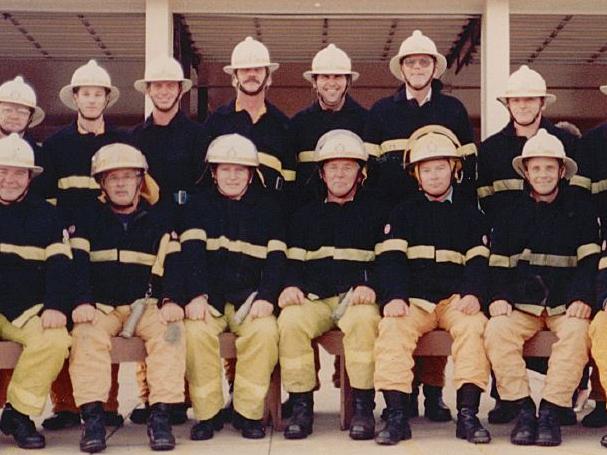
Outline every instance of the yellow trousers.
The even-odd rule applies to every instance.
[[[282,384],[287,392],[311,392],[316,387],[316,375],[313,349],[311,344],[312,340],[335,327],[331,314],[338,304],[338,297],[326,299],[312,301],[306,300],[302,305],[291,305],[282,309],[278,321],[280,337],[279,350]],[[346,368],[352,387],[360,389],[373,389],[374,358],[373,349],[377,333],[377,328],[380,318],[377,305],[350,305],[337,324],[344,335],[343,340]]]
[[[411,394],[412,390],[414,360],[413,355],[420,337],[429,331],[440,328],[449,332],[453,338],[452,353],[454,364],[453,380],[456,390],[466,383],[474,384],[485,391],[488,384],[490,368],[483,344],[483,334],[487,320],[483,313],[479,312],[473,315],[467,315],[454,308],[450,304],[454,297],[440,301],[432,312],[428,312],[414,305],[410,305],[408,315],[401,317],[384,317],[379,324],[379,334],[375,347],[375,356],[376,362],[374,380],[376,390],[393,390]]]
[[[272,372],[276,365],[278,357],[278,330],[275,316],[253,319],[249,316],[240,324],[234,323],[234,306],[226,303],[225,314],[217,318],[207,313],[205,320],[185,320],[187,343],[186,366],[186,376],[189,383],[189,391],[195,416],[199,420],[208,420],[217,414],[224,406],[222,374],[223,370],[219,347],[219,335],[227,329],[236,335],[236,351],[237,355],[233,402],[236,412],[249,419],[258,420],[263,418],[265,397],[268,391]]]
[[[604,311],[600,311],[594,318],[590,325],[589,334],[591,342],[591,353],[596,367],[593,371],[598,371],[598,375],[602,389],[601,391],[607,390],[607,313]],[[604,394],[603,397],[598,396],[604,400]]]
[[[61,370],[64,360],[67,358],[71,340],[66,328],[44,329],[38,316],[31,317],[22,327],[16,327],[0,314],[0,338],[4,340],[13,341],[22,345],[23,350],[13,372],[7,391],[7,401],[18,411],[28,415],[40,415],[44,409],[51,385]]]
[[[96,401],[107,402],[111,386],[111,337],[118,335],[131,312],[129,305],[117,307],[107,314],[97,310],[96,322],[76,324],[72,332],[73,344],[71,351],[69,372],[72,382],[76,406]],[[184,323],[180,321],[167,324],[162,321],[157,306],[153,304],[148,304],[137,326],[134,334],[144,341],[147,354],[146,360],[147,376],[150,391],[149,398],[150,404],[161,403],[179,403],[184,401],[185,350]]]
[[[526,367],[523,357],[523,349],[524,343],[545,327],[554,332],[559,339],[553,344],[542,394],[542,398],[554,404],[565,407],[571,407],[571,398],[580,381],[585,366],[588,360],[589,342],[588,330],[589,320],[570,317],[563,314],[551,316],[545,314],[537,316],[514,309],[509,316],[504,315],[490,318],[485,331],[485,347],[495,375],[497,388],[502,400],[517,400],[531,395]]]

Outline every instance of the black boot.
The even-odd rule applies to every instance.
[[[53,431],[72,428],[80,425],[81,423],[80,414],[68,411],[59,411],[52,416],[43,420],[42,425],[46,430]]]
[[[293,403],[292,405],[291,395],[289,395],[289,397],[286,401],[281,404],[281,415],[283,419],[287,419],[291,417],[292,413]]]
[[[130,420],[134,423],[139,425],[146,424],[149,418],[150,412],[149,404],[146,402],[143,408],[139,407],[133,410],[130,416]]]
[[[561,436],[561,432],[559,420],[559,415],[560,407],[552,403],[545,400],[542,400],[540,404],[538,420],[538,429],[536,441],[536,445],[543,446],[556,446],[560,445],[562,441]]]
[[[588,414],[582,419],[581,423],[584,427],[595,428],[601,428],[607,426],[607,415],[606,402],[602,401],[596,401],[595,407],[593,411]]]
[[[518,409],[518,411],[516,423],[511,433],[511,443],[517,445],[531,445],[535,444],[537,438],[538,424],[536,414],[536,407],[534,401],[529,397],[528,397],[508,403]]]
[[[151,449],[157,451],[162,451],[173,450],[175,447],[175,439],[173,435],[170,421],[171,405],[166,403],[155,403],[150,408],[150,415],[147,426],[147,432],[149,439]]]
[[[424,416],[431,421],[436,422],[445,422],[453,420],[450,410],[443,401],[442,396],[442,387],[423,385],[423,390],[425,398],[424,403]]]
[[[558,412],[559,424],[562,426],[572,426],[577,424],[577,416],[575,412],[572,407],[559,407]]]
[[[202,420],[196,423],[191,429],[190,438],[193,440],[207,440],[212,438],[215,431],[220,431],[223,427],[224,422],[223,418],[222,411],[219,411],[215,416],[210,419],[206,420]]]
[[[265,437],[265,427],[262,420],[249,419],[234,410],[233,416],[232,423],[235,429],[240,430],[243,437],[247,439],[261,439]]]
[[[313,392],[305,392],[303,393],[291,393],[290,398],[293,404],[293,410],[291,419],[288,425],[284,431],[284,437],[287,439],[304,439],[313,432]]]
[[[375,396],[375,389],[365,389],[367,390],[353,388],[353,415],[350,427],[349,434],[350,438],[356,440],[368,440],[373,439],[375,432],[375,421],[373,413],[375,406],[374,398]]]
[[[493,409],[489,411],[488,415],[488,419],[489,423],[494,424],[506,424],[512,422],[517,416],[517,410],[516,406],[512,406],[511,402],[501,400],[500,398],[497,398]]]
[[[406,414],[409,419],[419,417],[419,406],[418,402],[419,390],[419,384],[414,384],[412,388],[412,392],[409,396],[409,398],[407,401],[405,410]],[[380,418],[384,422],[387,420],[388,410],[386,406],[382,411]]]
[[[105,423],[104,421],[105,415],[102,403],[98,401],[84,404],[80,408],[81,412],[81,416],[84,421],[84,425],[80,441],[80,450],[84,452],[93,453],[99,452],[105,450],[106,446],[105,435],[106,437]]]
[[[18,446],[24,449],[40,449],[45,447],[45,440],[44,436],[37,432],[34,422],[26,415],[21,413],[13,408],[10,403],[7,403],[0,419],[0,430],[6,435],[12,435]]]
[[[406,413],[406,404],[409,399],[409,395],[398,391],[383,391],[384,398],[387,406],[387,412],[386,421],[384,425],[378,432],[375,437],[376,443],[382,445],[394,445],[403,440],[411,439],[411,431]]]
[[[188,421],[187,413],[188,407],[189,407],[187,403],[183,402],[184,403],[175,403],[170,405],[171,410],[170,415],[170,421],[171,425],[181,425]]]
[[[124,423],[124,419],[123,416],[116,411],[104,411],[105,415],[105,422],[106,426],[115,427],[122,427]]]
[[[476,444],[485,444],[491,442],[491,437],[487,429],[482,426],[477,416],[480,401],[481,389],[475,385],[466,382],[457,392],[457,405],[458,413],[457,417],[456,438],[465,439],[469,442]]]

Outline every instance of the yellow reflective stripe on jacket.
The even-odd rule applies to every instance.
[[[185,231],[180,235],[180,241],[183,243],[187,241],[198,240],[206,243],[207,236],[206,232],[202,229],[197,228],[193,228]]]
[[[70,176],[59,179],[57,184],[59,189],[63,190],[72,189],[100,189],[99,185],[93,177],[85,176]]]
[[[466,263],[475,257],[481,256],[482,257],[488,258],[490,255],[490,250],[486,246],[480,245],[470,249],[466,252],[465,259]]]
[[[365,149],[366,149],[368,154],[377,158],[381,155],[381,149],[379,145],[367,142],[364,142]]]
[[[44,261],[50,257],[57,254],[63,254],[72,259],[72,255],[69,246],[63,243],[58,242],[52,244],[45,248],[30,246],[24,246],[5,243],[0,243],[0,254],[15,254],[27,260]]]
[[[577,248],[577,258],[579,262],[581,260],[588,256],[595,254],[599,254],[601,251],[600,245],[599,245],[595,243],[590,243],[581,246]]]
[[[57,205],[57,198],[50,198],[45,200],[47,201],[47,202],[52,205],[55,206]]]
[[[592,183],[590,178],[575,174],[570,180],[570,185],[573,186],[577,186],[587,190],[592,190]]]
[[[150,255],[153,259],[152,273],[158,276],[164,276],[164,266],[167,255],[181,251],[180,243],[176,240],[171,238],[171,234],[165,233],[161,239],[157,254],[155,255]]]
[[[285,181],[289,182],[290,181],[295,181],[296,177],[296,171],[285,169],[283,169],[281,173]]]
[[[298,162],[301,163],[312,163],[316,161],[315,158],[315,152],[313,151],[303,151],[298,153]]]
[[[480,199],[494,195],[495,191],[494,192],[493,186],[485,186],[477,188],[477,195],[479,199]]]
[[[506,256],[491,254],[489,261],[489,265],[492,266],[512,268],[516,267],[519,261],[525,261],[532,265],[541,266],[558,267],[565,268],[577,266],[578,259],[576,256],[558,255],[539,253],[532,253],[530,249],[525,249],[522,253],[511,256]]]
[[[593,194],[597,194],[607,190],[607,179],[605,179],[594,183],[593,182],[591,186],[592,192]]]
[[[90,253],[90,243],[87,239],[79,237],[73,237],[75,238],[70,238],[70,244],[73,249],[77,249],[83,251],[87,253]]]
[[[374,251],[350,248],[339,248],[324,246],[314,251],[306,251],[305,260],[316,260],[328,258],[331,258],[335,260],[342,260],[366,262],[370,262],[374,260],[375,256]]]
[[[407,149],[409,142],[408,138],[403,138],[399,139],[395,139],[387,140],[381,143],[380,148],[380,155],[381,155],[395,151],[403,151]]]
[[[286,253],[287,249],[285,242],[277,240],[269,240],[267,248],[268,252],[279,251]]]
[[[607,268],[607,257],[604,257],[599,260],[598,269],[599,270],[603,270]]]
[[[231,252],[242,253],[256,258],[265,259],[267,256],[267,246],[263,246],[251,244],[251,243],[239,240],[232,240],[224,236],[220,236],[219,238],[207,238],[207,250],[212,251],[221,249],[225,249]]]
[[[409,246],[407,252],[407,257],[410,259],[434,259],[435,255],[435,249],[433,246],[423,245],[417,245],[413,246]]]
[[[305,261],[306,254],[306,250],[301,248],[293,247],[287,249],[287,255],[288,259],[303,261]]]
[[[408,249],[408,241],[401,239],[388,239],[376,245],[375,250],[375,254],[379,255],[386,252],[396,251],[401,252],[406,254]]]
[[[497,180],[493,182],[493,188],[495,192],[506,191],[519,190],[523,190],[524,186],[524,182],[523,179],[519,179],[513,178],[515,179],[507,179]]]
[[[152,254],[128,250],[109,249],[105,250],[95,250],[90,252],[90,262],[118,262],[128,264],[135,264],[147,266],[151,266],[155,263],[156,256]]]
[[[90,252],[90,258],[91,262],[103,262],[118,261],[118,249],[109,249],[107,250],[98,250]]]
[[[460,156],[465,158],[466,157],[474,155],[477,155],[477,148],[475,144],[473,143],[470,143],[463,145],[457,149],[458,152]]]
[[[491,254],[489,258],[489,265],[493,267],[497,267],[510,268],[514,267],[514,265],[511,265],[510,258],[509,256],[499,255],[495,254]]]
[[[409,246],[407,252],[407,257],[412,260],[421,259],[428,259],[435,260],[435,262],[450,262],[462,265],[465,263],[465,256],[461,253],[453,250],[443,249],[437,249],[431,245],[417,245],[413,246]]]

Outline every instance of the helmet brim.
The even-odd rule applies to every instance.
[[[77,111],[78,109],[73,99],[73,89],[77,87],[70,84],[68,84],[61,89],[59,93],[59,97],[63,104],[67,107],[72,110]],[[114,86],[109,87],[102,87],[110,90],[109,96],[109,100],[106,109],[110,107],[118,101],[120,94],[120,92],[118,88]]]
[[[401,64],[401,60],[408,55],[415,55],[414,53],[410,53],[402,54],[399,53],[393,57],[390,61],[389,66],[390,70],[394,77],[401,81],[405,81],[402,73]],[[439,53],[435,53],[429,54],[422,52],[416,54],[430,55],[436,59],[436,63],[435,74],[434,78],[439,79],[443,75],[447,68],[447,60],[443,55]]]
[[[255,66],[245,65],[227,65],[223,67],[223,71],[227,74],[232,75],[234,71],[238,69],[242,69],[260,67],[265,67],[269,68],[270,72],[271,73],[272,73],[278,69],[280,65],[277,63],[270,63],[266,65]]]
[[[557,97],[554,94],[548,93],[541,95],[536,94],[538,93],[524,92],[512,94],[507,94],[497,97],[496,99],[505,106],[507,107],[507,98],[529,98],[540,97],[544,98],[546,107],[547,106],[556,102]]]
[[[553,158],[557,159],[562,160],[565,167],[565,173],[564,178],[568,180],[570,179],[577,173],[578,169],[577,163],[572,159],[568,157],[560,158],[562,157],[547,156],[547,155],[543,157],[549,158]],[[525,172],[524,160],[536,157],[542,157],[542,155],[527,156],[526,157],[520,156],[515,157],[512,161],[512,165],[514,169],[521,177],[525,178]]]
[[[154,80],[148,79],[140,79],[135,81],[133,85],[135,89],[141,93],[146,94],[147,84],[153,82],[167,81],[172,82],[180,82],[182,86],[182,93],[186,93],[192,88],[193,84],[192,80],[188,79],[152,79]]]
[[[314,76],[319,75],[350,75],[353,82],[359,78],[360,74],[356,71],[336,70],[327,70],[325,71],[321,70],[317,71],[309,70],[302,74],[303,78],[312,83],[314,80]]]

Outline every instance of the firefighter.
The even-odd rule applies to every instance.
[[[407,147],[407,140],[412,133],[421,127],[433,124],[441,125],[453,131],[462,145],[463,165],[462,188],[471,201],[476,199],[474,192],[474,181],[476,177],[476,147],[473,141],[473,131],[465,106],[457,99],[443,93],[440,78],[447,68],[446,58],[439,53],[434,42],[417,29],[402,42],[399,51],[390,61],[389,67],[393,76],[403,83],[394,94],[377,101],[370,110],[364,137],[371,155],[369,185],[377,190],[380,196],[394,206],[404,198],[417,193],[418,183],[407,173],[402,173],[403,152]],[[447,361],[446,357],[422,358],[415,374],[424,385],[425,405],[425,416],[434,421],[451,421],[451,413],[442,400],[442,388],[444,384],[444,369]],[[417,415],[417,385],[412,396],[411,415]]]
[[[309,201],[324,197],[326,193],[326,189],[317,172],[317,164],[314,160],[316,144],[321,136],[330,130],[347,129],[362,137],[368,111],[350,96],[349,91],[354,81],[358,79],[359,73],[352,70],[350,58],[344,51],[333,44],[329,44],[315,55],[311,69],[304,72],[303,77],[311,83],[316,99],[312,104],[296,114],[291,121],[289,131],[292,149],[297,159],[295,195],[298,207],[305,205]]]
[[[107,124],[104,118],[106,110],[117,102],[120,94],[118,88],[112,84],[110,74],[93,59],[75,70],[70,83],[60,90],[59,97],[64,105],[77,113],[74,121],[51,136],[44,143],[42,152],[48,176],[46,193],[57,206],[66,226],[73,224],[73,218],[82,207],[95,204],[100,193],[100,188],[96,180],[90,176],[91,158],[98,149],[110,143],[128,141],[128,135]],[[43,426],[49,430],[57,430],[80,425],[79,411],[73,399],[73,392],[66,362],[59,376],[53,385],[51,394],[54,415],[43,422]],[[113,368],[113,386],[110,400],[106,404],[106,422],[112,426],[122,426],[123,418],[118,412],[118,383],[118,363]]]
[[[207,144],[220,135],[236,133],[247,137],[256,145],[260,164],[259,168],[263,183],[267,189],[281,193],[295,181],[295,158],[289,150],[288,118],[265,98],[272,82],[272,74],[278,69],[279,63],[271,62],[269,52],[264,44],[248,36],[234,47],[231,57],[231,63],[223,68],[224,72],[231,76],[232,84],[236,90],[236,97],[227,104],[220,107],[210,115],[204,124]],[[292,203],[283,197],[282,202],[285,207]]]
[[[23,349],[8,385],[7,401],[0,419],[0,430],[7,435],[12,435],[19,447],[26,449],[37,449],[45,447],[45,438],[37,430],[29,415],[39,415],[43,412],[51,384],[58,374],[68,353],[70,338],[66,329],[67,315],[72,307],[71,290],[73,282],[71,266],[72,257],[66,232],[62,228],[56,209],[29,190],[32,180],[43,172],[43,168],[35,165],[33,148],[15,132],[0,139],[0,211],[2,219],[0,230],[0,296],[0,339],[17,342],[22,345]]]
[[[263,424],[264,400],[269,387],[271,374],[278,360],[278,328],[273,313],[280,288],[286,261],[286,249],[283,222],[280,208],[273,195],[252,181],[258,178],[259,158],[253,142],[237,134],[221,135],[211,143],[207,151],[206,158],[214,184],[186,206],[184,228],[180,236],[184,265],[188,273],[186,316],[187,356],[186,376],[195,416],[200,421],[191,428],[191,440],[209,440],[222,425],[219,415],[224,403],[222,385],[222,364],[219,354],[219,335],[227,329],[237,336],[236,346],[237,358],[233,400],[234,412],[233,424],[245,438],[256,439],[266,436]]]
[[[134,86],[136,90],[148,96],[153,105],[151,115],[141,124],[132,129],[132,141],[145,155],[149,165],[149,172],[160,187],[161,203],[173,206],[174,212],[175,224],[179,225],[182,209],[195,190],[197,180],[201,177],[204,160],[204,130],[200,124],[191,120],[180,108],[180,102],[188,93],[192,86],[192,81],[184,77],[182,66],[175,58],[166,56],[156,58],[146,69],[143,79],[135,81]],[[140,395],[146,407],[135,409],[131,415],[131,421],[140,424],[145,424],[150,413],[147,401],[147,387],[145,383],[145,364],[138,364],[137,376],[140,387]],[[187,407],[182,404],[173,407],[170,421],[174,424],[183,424],[187,419]]]
[[[327,132],[319,139],[314,160],[327,194],[326,199],[311,201],[295,213],[291,220],[287,240],[289,261],[284,288],[279,297],[280,314],[278,321],[280,337],[279,350],[282,384],[289,394],[293,409],[291,421],[283,433],[287,439],[303,439],[313,432],[313,390],[316,384],[312,340],[336,326],[343,330],[346,367],[353,390],[354,414],[350,428],[350,438],[355,439],[373,439],[375,429],[373,375],[374,366],[373,351],[380,316],[376,302],[375,281],[373,266],[375,247],[381,237],[381,231],[387,217],[387,207],[366,194],[362,188],[368,156],[361,138],[349,130],[338,129]]]
[[[498,391],[502,399],[518,416],[511,434],[511,443],[518,445],[556,446],[561,443],[559,413],[562,408],[570,407],[572,395],[578,385],[588,358],[589,341],[588,334],[589,319],[594,305],[594,283],[599,253],[597,220],[590,202],[576,193],[564,190],[577,171],[577,163],[566,155],[562,141],[542,128],[537,134],[526,142],[521,155],[513,159],[512,166],[525,182],[525,191],[521,192],[510,208],[503,211],[493,226],[490,257],[491,285],[489,312],[491,316],[485,332],[485,345],[496,379]],[[531,398],[523,354],[523,343],[545,327],[556,333],[558,340],[552,347],[538,417],[535,404]]]
[[[91,175],[102,188],[102,200],[80,212],[70,230],[78,281],[77,286],[76,306],[72,313],[74,324],[69,370],[73,386],[75,402],[80,409],[85,424],[79,446],[82,451],[92,453],[106,449],[104,402],[108,399],[111,383],[111,337],[118,335],[123,327],[133,324],[134,334],[145,341],[147,355],[146,360],[151,403],[147,430],[152,450],[170,450],[176,447],[169,420],[170,404],[184,402],[185,351],[184,312],[179,303],[182,270],[178,266],[179,241],[171,223],[171,218],[163,206],[154,206],[158,199],[158,187],[147,173],[148,167],[145,157],[139,150],[127,144],[113,143],[102,147],[92,158]],[[140,319],[130,320],[137,305],[144,305]]]
[[[18,76],[13,79],[0,84],[0,138],[16,133],[27,141],[34,151],[35,163],[43,167],[41,148],[28,130],[42,122],[46,114],[37,104],[36,94],[31,86],[24,81],[22,76]],[[12,370],[0,370],[0,407],[6,402],[6,390],[12,374]],[[31,182],[29,191],[44,196],[43,178],[42,174]]]
[[[425,128],[413,134],[414,140],[404,166],[418,181],[419,193],[394,208],[384,229],[385,239],[378,247],[378,273],[383,295],[382,302],[383,317],[379,325],[379,334],[375,347],[375,388],[382,391],[387,405],[386,422],[374,438],[379,445],[391,445],[412,437],[405,405],[412,391],[414,361],[413,356],[419,337],[437,327],[449,331],[453,338],[454,384],[457,391],[457,419],[456,436],[476,444],[490,442],[490,434],[481,424],[477,416],[481,393],[488,385],[489,365],[483,345],[482,337],[487,320],[484,314],[489,251],[486,225],[482,215],[456,182],[462,169],[460,143],[452,132],[442,127]]]
[[[576,159],[575,154],[576,137],[564,129],[558,128],[543,116],[544,109],[556,101],[556,96],[547,92],[545,80],[539,73],[524,65],[510,75],[505,92],[497,99],[508,111],[511,120],[502,130],[489,137],[482,142],[479,149],[477,195],[482,209],[492,222],[498,216],[500,211],[509,207],[524,189],[523,180],[512,167],[512,159],[520,155],[527,140],[537,134],[541,127],[558,138],[564,145],[567,156]],[[588,176],[576,175],[569,181],[572,185],[588,194],[590,190],[590,180]]]

